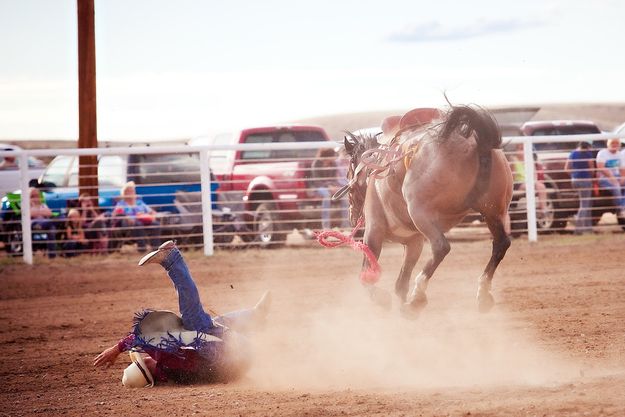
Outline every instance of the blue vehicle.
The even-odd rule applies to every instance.
[[[118,155],[104,155],[99,158],[98,166],[99,192],[99,207],[106,212],[112,210],[119,197],[121,187],[128,181],[135,181],[138,197],[157,211],[168,212],[177,212],[173,200],[176,191],[200,191],[200,167],[198,155],[190,152],[190,154],[146,154]],[[68,201],[78,199],[78,156],[57,156],[48,166],[35,185],[43,191],[47,205],[55,212],[63,214],[68,206]]]
[[[106,213],[110,213],[119,199],[121,187],[128,181],[135,181],[137,196],[156,211],[171,214],[179,214],[180,203],[175,200],[177,193],[197,193],[201,192],[199,157],[197,153],[169,153],[157,154],[101,155],[98,160],[99,197],[98,202],[100,210]],[[42,198],[57,217],[62,219],[79,197],[78,182],[78,156],[62,155],[55,157],[38,180],[32,180],[30,185],[41,189]],[[4,227],[4,239],[10,252],[20,252],[22,247],[15,242],[21,242],[21,230],[19,204],[20,200],[20,191],[4,196],[1,203],[1,216]],[[214,180],[211,184],[213,209],[217,209],[216,202],[218,185]],[[174,234],[173,226],[181,223],[181,219],[170,215],[167,220],[173,227],[169,229]]]

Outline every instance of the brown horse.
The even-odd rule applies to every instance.
[[[393,137],[388,145],[381,145],[375,137],[349,134],[345,138],[345,147],[351,159],[348,177],[350,181],[343,193],[349,190],[350,220],[355,225],[363,214],[365,221],[364,241],[378,259],[385,239],[405,245],[405,254],[401,270],[395,285],[395,292],[403,302],[402,312],[413,316],[427,304],[426,289],[429,281],[438,266],[450,250],[450,245],[444,233],[457,224],[473,209],[481,214],[493,236],[492,255],[479,281],[477,296],[479,311],[488,312],[494,304],[494,299],[490,292],[492,279],[495,271],[510,245],[510,240],[503,228],[512,194],[512,174],[508,163],[501,149],[501,135],[497,124],[488,112],[480,108],[465,106],[453,106],[444,114],[432,109],[417,109],[404,116],[397,126],[389,127]],[[416,278],[413,289],[408,297],[410,277],[422,251],[425,238],[430,241],[432,257]],[[390,294],[372,284],[366,284],[374,301],[390,306]],[[363,274],[371,269],[366,257],[363,263]],[[418,119],[422,115],[433,121]]]

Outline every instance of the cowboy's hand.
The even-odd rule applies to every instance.
[[[112,364],[115,362],[120,353],[117,345],[115,345],[109,348],[108,348],[101,353],[96,357],[95,356],[93,366],[104,366],[104,368],[108,368]]]

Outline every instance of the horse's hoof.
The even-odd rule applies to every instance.
[[[403,304],[400,310],[401,314],[406,318],[413,319],[417,318],[421,312],[426,306],[428,302],[426,294],[421,291],[413,296],[410,302]]]
[[[424,308],[415,308],[412,304],[408,303],[405,303],[401,305],[400,309],[400,313],[403,318],[411,320],[415,320],[419,317],[421,312]]]
[[[402,303],[405,303],[407,299],[408,288],[396,288],[395,291],[396,296],[400,299]]]
[[[479,293],[477,298],[478,304],[478,309],[480,313],[487,313],[491,310],[495,303],[494,298],[489,292],[482,292],[484,293]]]
[[[371,286],[368,288],[369,292],[369,296],[372,301],[377,305],[381,307],[386,310],[390,310],[392,306],[392,297],[389,291],[375,286]]]

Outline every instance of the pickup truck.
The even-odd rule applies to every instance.
[[[20,188],[20,159],[14,157],[6,160],[4,156],[0,156],[0,198],[8,193]],[[29,179],[38,178],[44,171],[47,165],[42,161],[32,156],[28,158],[28,171]],[[0,144],[0,151],[13,151],[22,150],[19,146],[8,144]],[[9,160],[15,160],[14,164],[9,163]]]
[[[317,151],[316,149],[290,149],[286,150],[216,150],[210,152],[210,162],[211,168],[219,184],[219,200],[233,211],[242,222],[237,228],[239,236],[243,240],[265,248],[278,247],[285,243],[287,234],[294,229],[302,230],[319,228],[321,215],[318,200],[314,195],[309,183],[311,165]],[[219,134],[211,138],[198,138],[190,141],[190,145],[208,144],[219,145],[329,141],[328,135],[321,127],[293,125],[250,128],[228,133]]]
[[[519,129],[522,136],[579,135],[579,138],[572,139],[568,142],[556,142],[536,143],[534,147],[537,166],[544,172],[544,183],[547,189],[546,214],[537,220],[537,225],[540,232],[563,231],[569,218],[575,215],[579,206],[578,194],[572,186],[569,173],[564,170],[564,166],[569,154],[586,135],[598,134],[602,132],[593,121],[577,120],[551,120],[547,121],[532,121],[524,123]],[[607,190],[597,189],[592,198],[592,216],[593,224],[597,224],[604,212],[617,213],[618,206]],[[525,208],[525,195],[521,193],[511,203],[512,229],[526,229]],[[605,148],[605,141],[601,140],[593,142],[593,156],[602,148]],[[619,224],[625,228],[625,219],[618,218]],[[521,136],[517,132],[514,136]]]

